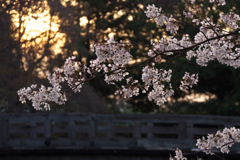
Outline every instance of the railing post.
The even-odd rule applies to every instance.
[[[75,125],[74,121],[70,121],[68,125],[69,125],[69,128],[71,128],[68,133],[69,138],[70,138],[74,139],[75,137],[75,130],[73,129]]]
[[[112,130],[113,124],[112,119],[109,119],[108,122],[108,131],[109,129],[108,135],[108,139],[112,139],[114,137],[113,134],[113,128]]]
[[[1,120],[0,124],[1,123],[0,125],[1,127],[1,139],[5,139],[8,138],[8,119],[4,116]]]
[[[187,138],[187,125],[185,121],[179,121],[178,128],[178,138],[180,141],[188,139]]]
[[[36,137],[36,131],[35,133],[34,129],[32,129],[30,133],[30,138],[31,138],[35,139]],[[31,128],[33,128],[36,126],[36,123],[31,121],[30,124]]]
[[[89,123],[89,138],[95,138],[96,136],[96,127],[94,117],[93,119],[92,115]]]
[[[187,135],[186,138],[187,141],[193,141],[193,137],[194,139],[193,134],[193,123],[192,123],[188,121],[186,121],[186,127],[185,127]]]
[[[141,124],[139,120],[137,121],[138,120],[134,121],[134,127],[133,125],[134,134],[133,132],[134,138],[138,139],[141,138]]]
[[[44,125],[45,125],[45,133],[44,134],[45,138],[50,138],[51,136],[51,126],[52,128],[51,124],[52,126],[51,122],[52,123],[51,119],[49,119],[47,118]]]
[[[148,132],[147,134],[147,138],[150,139],[154,138],[153,137],[153,133],[152,132]],[[148,122],[147,125],[149,128],[152,127],[153,127],[153,122]]]

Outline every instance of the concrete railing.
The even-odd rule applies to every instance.
[[[27,148],[39,149],[48,148],[56,149],[65,148],[89,148],[106,149],[113,148],[124,149],[135,148],[158,149],[170,149],[174,148],[189,149],[195,148],[196,139],[208,133],[215,133],[219,129],[223,129],[224,127],[239,126],[240,122],[240,117],[209,116],[187,115],[169,115],[133,114],[110,114],[106,115],[96,114],[79,114],[75,113],[59,114],[35,114],[1,114],[0,119],[0,148],[22,149]]]

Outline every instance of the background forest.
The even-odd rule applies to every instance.
[[[129,40],[135,44],[131,51],[133,56],[132,63],[140,62],[147,58],[147,52],[151,48],[150,39],[159,39],[169,34],[159,27],[152,21],[147,19],[144,13],[145,7],[149,4],[155,4],[177,17],[182,22],[179,30],[180,36],[187,31],[192,39],[197,30],[189,24],[188,20],[183,19],[181,11],[187,6],[186,0],[182,0],[176,3],[176,0],[113,0],[99,0],[97,4],[95,0],[0,0],[0,112],[10,113],[23,112],[37,112],[31,107],[31,103],[25,104],[21,104],[18,99],[17,90],[25,86],[28,86],[34,83],[39,84],[47,84],[46,75],[64,64],[65,59],[69,56],[76,55],[77,59],[87,64],[88,60],[96,58],[90,49],[93,42],[103,42],[108,36],[114,36],[116,41],[123,40]],[[82,92],[78,94],[69,94],[68,101],[64,106],[52,105],[51,112],[81,112],[104,113],[129,112],[148,113],[200,114],[223,115],[240,115],[240,82],[238,78],[240,77],[240,70],[221,65],[216,62],[209,63],[208,68],[200,67],[182,58],[179,62],[174,61],[168,65],[175,66],[178,62],[178,66],[175,71],[174,77],[179,78],[183,75],[185,70],[194,73],[199,73],[199,84],[193,88],[189,93],[182,92],[178,89],[179,81],[174,85],[175,91],[174,97],[170,99],[168,104],[160,107],[148,101],[146,95],[141,95],[130,100],[124,100],[113,95],[116,88],[115,86],[107,86],[102,78],[94,79],[88,84],[84,86]],[[203,14],[211,18],[218,17],[219,12],[216,7],[208,2],[204,2],[204,6],[209,6]],[[222,11],[226,11],[230,10],[236,12],[240,5],[237,1],[229,1],[227,6],[219,7]],[[135,78],[140,79],[142,67],[140,66],[132,73]],[[160,67],[161,69],[168,61],[168,59],[164,59]],[[218,18],[213,20],[218,23]],[[232,9],[228,6],[234,6]]]

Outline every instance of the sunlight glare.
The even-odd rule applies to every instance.
[[[200,103],[205,102],[212,99],[216,99],[217,98],[215,94],[205,93],[191,93],[191,94],[184,96],[186,97],[180,98],[179,97],[178,101],[186,101],[191,103],[195,102],[199,102]]]
[[[129,21],[132,21],[133,20],[133,16],[131,15],[129,15],[128,18]]]
[[[116,34],[112,32],[107,35],[110,37],[114,37]]]
[[[77,6],[78,4],[79,3],[75,0],[62,0],[60,1],[63,6],[66,7],[67,7],[67,3],[68,3],[72,6]]]
[[[16,10],[12,10],[10,11],[14,25],[17,27],[20,27],[20,34],[15,34],[15,38],[19,39],[19,35],[22,35],[19,40],[22,42],[21,49],[24,51],[23,54],[28,54],[25,56],[28,56],[32,54],[37,59],[39,59],[43,54],[44,47],[46,43],[50,43],[51,45],[50,49],[54,54],[50,56],[55,57],[57,54],[62,53],[62,47],[63,47],[66,40],[65,35],[66,34],[58,32],[60,26],[59,22],[59,18],[57,16],[53,16],[51,17],[50,13],[50,9],[48,5],[46,0],[44,0],[43,3],[45,6],[44,11],[40,6],[39,10],[34,13],[31,13],[27,15],[19,15],[19,14]],[[47,65],[48,58],[44,57],[41,64],[42,68],[36,68],[36,70],[35,71],[39,73],[39,77],[43,77],[47,74],[43,71]],[[24,57],[22,60],[24,64],[24,70],[28,70],[27,65],[28,67],[28,60]],[[21,16],[21,25],[19,21],[19,20],[19,16]],[[31,8],[27,9],[30,13]]]
[[[84,16],[80,18],[80,21],[79,25],[82,26],[86,26],[88,23],[88,18],[85,16]]]

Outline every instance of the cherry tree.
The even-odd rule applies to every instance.
[[[32,106],[37,110],[50,110],[50,103],[54,102],[62,106],[67,100],[67,93],[72,92],[80,92],[83,85],[88,82],[97,77],[104,76],[104,81],[110,85],[117,85],[118,89],[115,91],[115,95],[120,95],[124,98],[130,98],[134,96],[138,96],[141,92],[147,95],[149,101],[153,101],[160,106],[167,102],[167,99],[173,95],[174,91],[172,86],[174,70],[178,65],[178,62],[174,68],[169,68],[168,63],[164,64],[161,68],[156,67],[156,63],[161,65],[163,58],[175,59],[179,61],[183,55],[189,61],[194,60],[197,65],[206,67],[210,61],[217,61],[222,64],[230,66],[236,69],[240,67],[240,29],[238,24],[240,20],[240,16],[233,12],[226,14],[221,12],[219,16],[221,22],[216,24],[208,17],[201,16],[202,9],[196,4],[196,0],[189,0],[189,6],[182,13],[198,31],[192,40],[187,32],[180,39],[176,38],[179,28],[179,20],[167,12],[153,4],[149,4],[146,8],[145,13],[148,18],[155,21],[159,27],[164,27],[171,36],[157,40],[150,40],[152,47],[147,54],[148,58],[141,62],[133,64],[130,63],[133,57],[130,52],[131,48],[135,42],[125,41],[116,42],[112,36],[104,43],[92,43],[92,51],[96,54],[97,58],[90,61],[88,66],[76,60],[75,56],[67,58],[62,68],[56,69],[53,73],[46,76],[52,87],[46,87],[42,85],[39,88],[36,83],[29,87],[20,89],[18,92],[20,102],[25,103],[27,99],[32,102]],[[207,154],[215,154],[211,151],[215,148],[218,149],[223,153],[229,153],[229,148],[236,142],[240,142],[240,129],[232,128],[226,128],[222,131],[219,131],[215,134],[209,134],[206,138],[198,139],[196,144],[199,149]],[[188,90],[198,83],[198,73],[190,73],[186,71],[179,83],[179,89],[183,91]],[[134,79],[130,73],[134,68],[142,65],[146,65],[142,68],[141,79]],[[180,160],[186,159],[183,155],[181,149],[176,149],[176,156],[170,156],[171,160],[175,159]],[[209,0],[210,3],[214,3],[218,6],[222,6],[226,5],[226,0]],[[69,89],[63,89],[62,84],[67,82]],[[222,26],[228,26],[228,30]]]

